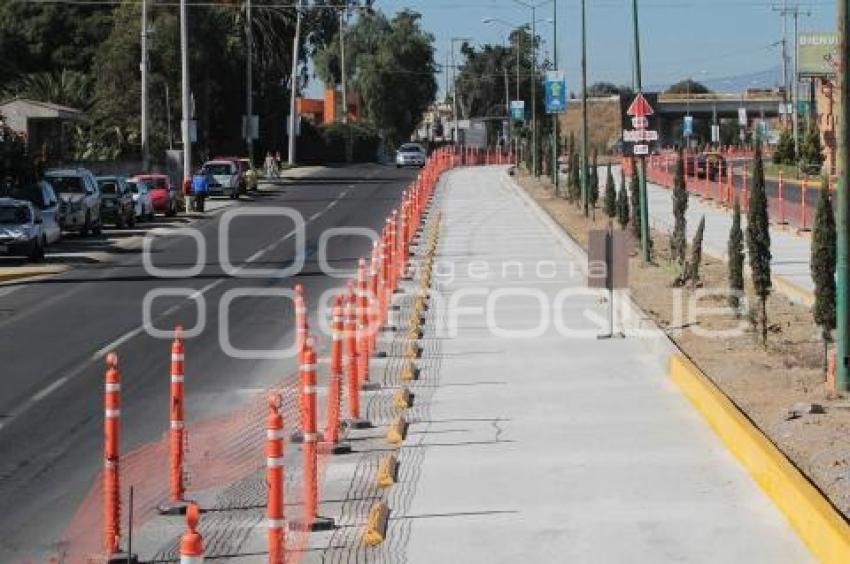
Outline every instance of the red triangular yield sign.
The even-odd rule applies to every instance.
[[[642,93],[639,93],[629,107],[626,114],[633,117],[643,117],[653,115],[655,112]]]

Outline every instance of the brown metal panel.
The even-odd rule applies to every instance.
[[[611,289],[621,289],[628,288],[629,284],[628,278],[629,266],[629,259],[628,236],[626,232],[622,231],[614,231],[612,245],[613,255],[611,269]]]
[[[609,288],[609,275],[610,269],[608,268],[609,234],[608,230],[592,230],[589,232],[588,245],[588,288]]]

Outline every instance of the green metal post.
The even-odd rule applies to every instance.
[[[555,187],[556,195],[558,192],[559,173],[558,160],[558,125],[559,113],[553,113],[553,139],[552,153],[554,162],[553,165],[553,183]],[[556,72],[558,69],[558,59],[557,18],[557,0],[553,1],[553,24],[554,28],[553,32],[554,54],[554,65]]]
[[[837,346],[835,383],[837,391],[848,391],[850,380],[848,376],[848,337],[850,337],[849,316],[850,298],[848,284],[848,249],[850,243],[848,230],[850,218],[850,198],[847,191],[850,186],[850,167],[848,163],[847,151],[850,146],[848,123],[850,107],[850,74],[847,67],[850,50],[850,39],[847,34],[850,29],[850,0],[837,0],[837,14],[840,52],[838,60],[839,108],[837,119],[837,158],[836,162],[838,179],[836,189],[838,214],[837,218],[836,273],[836,342]]]
[[[581,6],[582,48],[582,126],[581,153],[580,157],[581,165],[581,194],[582,204],[585,216],[589,216],[588,169],[587,108],[587,64],[586,41],[586,0],[582,0]]]
[[[640,169],[640,175],[639,188],[641,223],[641,246],[643,261],[647,264],[651,259],[651,252],[649,244],[650,238],[649,215],[646,182],[646,163],[644,155],[639,157]],[[638,6],[638,0],[633,0],[634,47],[635,55],[635,72],[637,92],[642,93],[641,65],[640,52]]]

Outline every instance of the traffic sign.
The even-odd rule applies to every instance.
[[[627,115],[634,117],[643,117],[653,115],[654,111],[653,109],[642,93],[639,92],[627,110]]]
[[[524,100],[516,100],[511,102],[510,106],[511,110],[511,115],[514,120],[520,121],[524,121],[525,117],[525,104]]]
[[[545,90],[545,104],[547,113],[561,113],[565,111],[567,103],[566,90],[566,81],[564,73],[560,71],[550,71],[546,73]]]
[[[738,112],[738,121],[739,125],[743,126],[747,126],[747,111],[745,107],[739,107]]]
[[[657,141],[659,137],[657,131],[651,130],[642,130],[628,130],[623,132],[623,138],[624,142],[628,142],[635,143],[640,142]]]
[[[648,145],[644,144],[636,144],[633,149],[633,153],[636,155],[648,155],[649,153],[649,149]]]
[[[649,125],[648,118],[643,116],[638,117],[632,117],[631,121],[633,128],[638,129],[647,129]]]
[[[693,136],[693,116],[685,116],[683,122],[683,132],[684,136]]]

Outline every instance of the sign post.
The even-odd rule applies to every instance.
[[[609,295],[609,310],[610,318],[609,333],[600,335],[597,339],[625,338],[625,333],[616,331],[615,290],[628,288],[628,266],[629,260],[628,241],[626,232],[613,230],[609,224],[608,230],[593,230],[589,231],[588,248],[588,288],[608,289]]]

